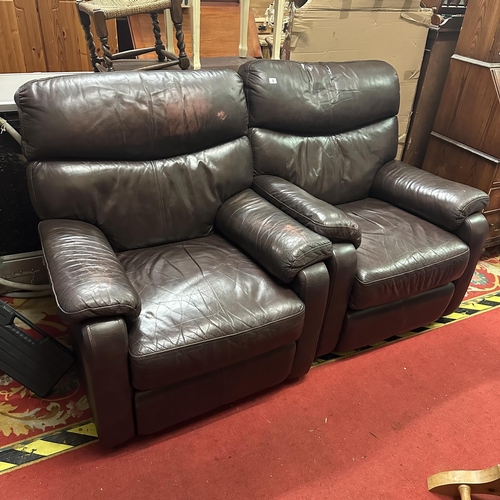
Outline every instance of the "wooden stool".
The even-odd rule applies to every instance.
[[[188,69],[190,64],[185,49],[184,35],[182,29],[182,9],[181,0],[76,0],[76,4],[90,54],[91,63],[96,72],[114,71],[113,60],[126,59],[139,55],[152,52],[157,52],[159,63],[139,68],[135,70],[150,70],[161,69],[172,66],[179,65],[181,69]],[[106,20],[138,14],[147,13],[151,15],[155,43],[154,47],[134,49],[113,54],[108,44],[108,34],[106,24]],[[175,34],[179,51],[179,56],[167,51],[162,41],[160,27],[157,14],[168,9],[175,29]],[[98,57],[90,28],[91,23],[90,15],[93,19],[96,33],[100,40],[103,52],[103,58]]]
[[[461,500],[471,500],[471,494],[488,494],[500,496],[500,465],[497,465],[483,470],[463,471],[459,470],[455,471],[442,472],[429,477],[428,480],[428,489],[433,492],[446,495],[455,496],[460,495]]]

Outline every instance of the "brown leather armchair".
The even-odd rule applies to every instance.
[[[28,180],[33,204],[42,220],[39,232],[60,316],[70,325],[101,444],[114,446],[138,434],[152,433],[307,372],[314,357],[328,295],[329,277],[324,261],[333,254],[330,240],[309,230],[252,191],[252,151],[247,135],[247,113],[242,83],[236,73],[227,71],[203,72],[146,72],[70,76],[27,83],[16,94],[22,130],[24,152],[29,161]]]
[[[347,351],[376,343],[394,335],[425,325],[455,310],[464,296],[478,260],[488,228],[482,212],[488,202],[488,196],[480,190],[446,180],[395,160],[398,142],[399,81],[395,70],[385,62],[373,61],[310,64],[286,61],[262,61],[248,62],[238,70],[245,84],[255,171],[254,190],[305,226],[330,239],[333,244],[333,256],[327,263],[331,281],[328,305],[318,348],[318,356],[333,351]]]

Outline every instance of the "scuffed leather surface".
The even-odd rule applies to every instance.
[[[28,169],[28,179],[33,204],[40,218],[61,218],[81,220],[95,225],[102,230],[116,251],[145,247],[209,235],[213,230],[213,224],[217,211],[224,201],[238,192],[250,186],[252,182],[252,158],[250,145],[246,136],[197,153],[163,160],[147,161],[68,161],[32,162]]]
[[[395,160],[390,162],[382,167],[377,174],[373,183],[372,196],[388,202],[450,231],[457,229],[467,217],[475,213],[480,213],[489,203],[489,196],[482,191],[472,187],[445,179],[423,170]]]
[[[324,263],[321,262],[300,271],[296,277],[292,284],[292,288],[305,304],[306,311],[302,335],[298,339],[295,359],[290,373],[288,377],[290,379],[296,378],[304,375],[308,372],[315,357],[317,347],[326,307],[330,283],[328,271]]]
[[[357,262],[357,252],[352,244],[343,243],[333,245],[333,256],[325,262],[330,276],[330,286],[327,306],[317,350],[317,357],[333,351],[338,341],[344,317],[347,309],[355,274]]]
[[[123,316],[129,319],[137,318],[141,310],[140,298],[132,286],[116,256],[102,232],[97,228],[84,222],[64,220],[49,220],[40,222],[39,229],[43,251],[59,312],[63,320],[70,324],[101,316]]]
[[[454,292],[454,286],[452,282],[438,288],[432,289],[402,300],[367,309],[355,311],[349,309],[345,317],[340,338],[335,348],[335,352],[345,352],[375,344],[393,336],[405,333],[415,328],[431,323],[440,317],[448,304]]]
[[[239,68],[239,73],[245,83],[250,126],[299,135],[328,135],[350,130],[394,116],[399,112],[399,84],[397,74],[393,67],[383,61],[358,61],[342,63],[331,62],[317,63],[305,63],[290,61],[259,60],[247,62]]]
[[[149,160],[171,157],[202,150],[244,136],[247,126],[247,111],[241,79],[233,72],[228,70],[213,70],[192,72],[162,71],[122,72],[99,74],[81,74],[33,81],[25,84],[16,93],[15,100],[19,110],[24,153],[28,160],[41,159],[72,158],[106,160]]]
[[[147,391],[140,391],[135,393],[137,429],[138,434],[149,434],[187,420],[283,382],[289,374],[295,353],[295,343],[291,343],[256,357],[176,384]]]
[[[308,228],[334,242],[351,242],[357,249],[361,242],[361,233],[357,224],[341,210],[313,196],[297,186],[285,180],[274,176],[262,175],[254,177],[253,189],[260,195]]]
[[[350,309],[360,310],[403,299],[440,286],[455,280],[463,274],[469,260],[469,247],[457,237],[428,222],[380,200],[369,198],[364,200],[346,204],[339,207],[351,216],[358,224],[362,232],[361,246],[357,249],[357,268],[349,304]]]
[[[85,390],[98,432],[100,444],[106,447],[110,447],[118,445],[133,437],[136,433],[135,429],[132,388],[130,382],[128,363],[128,334],[126,322],[121,318],[99,318],[81,324],[75,325],[71,332],[76,349],[81,378],[84,382]]]
[[[219,235],[211,236],[153,248],[124,252],[118,256],[142,302],[142,314],[130,327],[129,343],[132,384],[139,391],[167,385],[249,359],[298,339],[301,333],[304,319],[304,304],[292,291],[276,283],[252,261]]]
[[[303,189],[314,196],[333,205],[353,201],[367,197],[376,174],[380,167],[396,156],[398,128],[396,118],[390,118],[383,121],[335,135],[310,137],[293,135],[256,128],[250,130],[250,136],[254,158],[254,170],[259,175],[273,175],[287,180]]]
[[[485,242],[489,227],[486,219],[483,214],[476,213],[466,218],[459,228],[454,233],[469,246],[470,255],[468,264],[466,269],[460,278],[455,281],[455,292],[453,297],[444,313],[444,316],[455,311],[459,306],[466,293],[471,280],[473,276]]]
[[[221,206],[216,218],[216,228],[231,241],[240,247],[269,272],[284,283],[291,282],[298,272],[306,267],[326,259],[332,255],[332,246],[329,240],[311,231],[300,224],[254,192],[248,189],[232,197]]]

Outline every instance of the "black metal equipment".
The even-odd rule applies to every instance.
[[[74,363],[74,357],[71,351],[16,311],[6,303],[0,300],[0,369],[40,397],[46,397],[57,383]],[[38,335],[31,335],[13,323],[16,318],[31,328]]]

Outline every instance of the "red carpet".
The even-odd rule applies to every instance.
[[[446,498],[428,493],[425,478],[436,472],[454,469],[480,469],[500,463],[500,307],[410,339],[356,356],[314,368],[305,379],[172,431],[135,441],[115,451],[105,453],[97,443],[0,476],[2,498],[17,499],[202,499],[378,499],[389,500]]]

